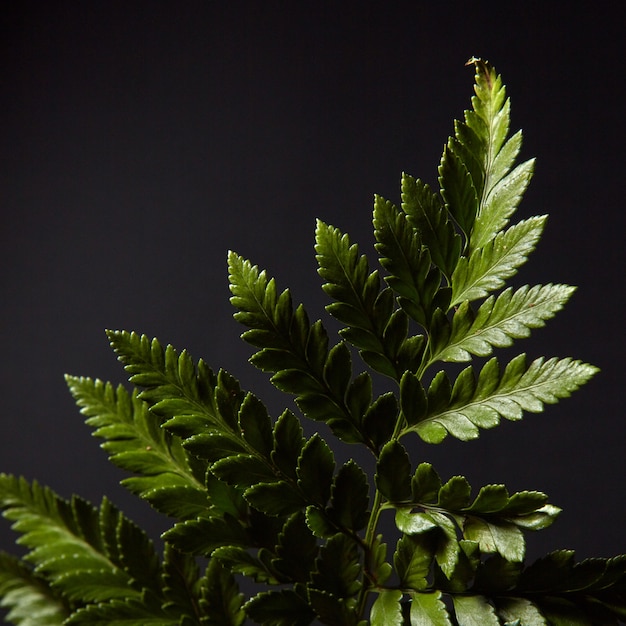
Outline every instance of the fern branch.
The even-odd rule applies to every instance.
[[[84,501],[75,497],[69,502],[60,498],[49,489],[34,482],[30,484],[24,479],[2,474],[0,478],[0,506],[5,517],[13,522],[12,528],[21,535],[19,542],[31,549],[25,558],[35,564],[37,573],[42,576],[70,602],[79,604],[112,599],[138,597],[142,586],[148,584],[159,593],[158,566],[153,549],[143,533],[105,500],[99,512]],[[135,569],[135,562],[127,557],[139,548],[144,550],[139,571]],[[67,566],[67,558],[72,558],[71,571]]]
[[[470,301],[485,297],[491,292],[500,289],[506,281],[517,273],[518,268],[526,262],[528,256],[534,249],[541,236],[547,216],[536,216],[512,226],[505,231],[499,233],[482,248],[476,250],[468,257],[461,257],[452,277],[452,297],[450,303],[451,308],[467,300]]]
[[[156,509],[168,515],[183,519],[205,514],[210,504],[207,498],[204,481],[208,465],[187,453],[182,446],[180,439],[161,428],[161,422],[154,413],[149,411],[146,403],[140,400],[136,391],[131,395],[121,386],[115,388],[109,383],[91,379],[66,376],[68,386],[83,414],[87,416],[86,423],[95,428],[93,435],[105,440],[101,446],[109,455],[112,462],[119,467],[140,475],[121,481],[129,490],[150,502]]]
[[[149,404],[152,411],[165,417],[181,416],[179,427],[183,421],[193,430],[203,428],[223,430],[233,424],[224,424],[224,417],[220,413],[215,401],[216,376],[203,360],[199,360],[196,366],[187,351],[177,352],[173,346],[167,346],[164,350],[156,339],[151,340],[145,335],[139,335],[133,332],[108,330],[107,335],[112,347],[130,375],[129,381],[137,386],[145,388],[139,397]]]
[[[365,390],[371,381],[364,374],[351,381],[352,366],[349,350],[341,343],[328,350],[328,337],[320,321],[310,324],[303,306],[292,309],[291,296],[287,289],[278,296],[275,281],[232,251],[229,255],[229,276],[232,294],[231,302],[238,310],[234,318],[249,328],[241,337],[260,349],[250,360],[263,371],[273,372],[272,383],[282,390],[296,395],[296,402],[304,414],[311,419],[326,422],[338,437],[349,442],[363,442],[371,448],[376,447],[361,427],[360,405],[353,405],[351,398]]]
[[[401,436],[409,432],[415,432],[428,443],[439,443],[448,433],[459,439],[466,440],[477,438],[480,428],[491,428],[497,425],[501,417],[511,420],[520,420],[524,411],[541,412],[545,403],[551,404],[568,396],[586,382],[599,370],[595,367],[570,358],[535,359],[527,368],[525,355],[521,354],[508,363],[504,371],[500,376],[498,363],[495,357],[486,363],[476,379],[471,366],[462,371],[452,386],[445,372],[439,372],[432,381],[427,394],[412,386],[411,393],[422,396],[413,413],[404,411],[409,425],[403,429]]]
[[[70,607],[61,594],[50,586],[44,578],[36,574],[18,558],[0,551],[0,595],[2,599],[0,607],[10,610],[5,618],[11,623],[21,626],[61,626],[70,613]]]
[[[496,297],[490,296],[475,312],[467,300],[455,311],[451,323],[443,316],[439,317],[440,323],[436,333],[437,343],[431,343],[432,352],[426,366],[430,366],[436,361],[462,362],[471,360],[471,355],[484,357],[490,355],[494,347],[503,348],[511,346],[514,339],[527,338],[533,329],[541,328],[564,306],[576,289],[566,285],[549,285],[524,286],[517,290],[509,288]]]

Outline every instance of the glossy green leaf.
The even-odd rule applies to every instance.
[[[307,626],[315,616],[305,599],[294,591],[289,589],[259,593],[246,603],[244,607],[247,615],[257,622],[269,626]]]
[[[125,479],[121,482],[134,493],[147,500],[158,510],[169,515],[183,519],[196,516],[206,511],[209,505],[203,482],[208,465],[189,455],[183,448],[180,439],[161,428],[161,422],[138,397],[136,392],[131,395],[120,385],[115,389],[111,384],[85,378],[66,376],[67,383],[88,424],[95,428],[93,435],[105,440],[101,446],[109,455],[111,461],[123,469],[136,473],[137,477]]]
[[[455,614],[459,623],[465,626],[500,626],[500,623],[495,613],[494,607],[489,604],[484,596],[460,595],[455,595],[453,598]]]
[[[504,286],[506,280],[514,276],[521,265],[525,263],[529,255],[535,248],[543,232],[547,216],[536,216],[520,222],[499,233],[484,246],[472,252],[469,257],[461,257],[452,276],[452,293],[450,306],[455,306],[467,300],[472,301],[486,296]]]
[[[246,548],[239,546],[223,546],[216,549],[212,554],[212,558],[219,560],[223,567],[235,574],[242,574],[253,579],[256,582],[272,584],[280,583],[266,567],[262,561],[253,555]]]
[[[428,578],[432,561],[434,556],[434,544],[432,537],[423,534],[410,536],[405,534],[398,541],[394,555],[394,565],[402,587],[418,591],[425,589],[428,585]]]
[[[35,482],[29,483],[25,480],[2,474],[0,478],[0,506],[5,517],[13,522],[12,528],[21,535],[19,542],[30,550],[25,558],[35,565],[38,574],[51,581],[63,596],[75,602],[88,601],[102,601],[122,597],[138,597],[141,587],[133,582],[132,573],[128,572],[126,554],[137,547],[128,544],[126,535],[119,536],[117,531],[119,523],[129,523],[108,501],[104,501],[101,516],[99,511],[83,500],[75,497],[70,501],[64,500],[48,489]],[[72,554],[72,568],[67,572],[67,554]],[[136,537],[140,537],[143,543],[144,534],[137,529]],[[153,550],[148,550],[149,563],[154,555]]]
[[[431,356],[431,362],[437,360],[459,362],[471,360],[471,355],[488,356],[492,353],[494,347],[501,348],[509,347],[515,339],[528,337],[533,329],[540,328],[562,308],[575,289],[565,285],[538,285],[531,288],[525,286],[514,292],[510,287],[496,298],[492,296],[481,305],[477,312],[473,311],[468,301],[463,302],[454,314],[449,338],[446,345],[435,355]]]
[[[456,231],[451,221],[439,195],[432,192],[429,186],[421,181],[403,172],[401,184],[402,210],[406,213],[409,223],[416,229],[422,243],[428,251],[433,263],[450,279],[458,261],[461,251],[461,237]]]
[[[134,598],[123,600],[112,600],[106,603],[92,604],[75,612],[64,624],[70,626],[177,626],[181,620],[179,616],[171,614],[161,607],[157,600],[148,595],[139,600]]]
[[[69,615],[69,607],[60,594],[43,578],[35,573],[17,557],[0,552],[0,607],[7,609],[6,620],[19,626],[61,626]]]
[[[272,561],[272,567],[290,580],[303,583],[308,582],[314,566],[314,562],[318,552],[318,547],[316,537],[309,527],[308,522],[301,512],[297,512],[286,521],[278,537],[278,542],[275,548],[276,557]]]
[[[545,616],[540,611],[530,600],[523,598],[501,598],[496,601],[497,614],[503,620],[510,622],[516,620],[520,620],[520,624],[524,626],[548,626]]]
[[[246,620],[246,616],[243,607],[243,597],[231,572],[222,566],[218,559],[212,559],[209,563],[201,588],[202,593],[200,603],[203,613],[206,617],[206,622],[216,626],[243,626]]]
[[[437,501],[439,492],[442,485],[440,477],[430,463],[420,463],[416,469],[411,481],[413,500],[415,502],[433,503]]]
[[[433,439],[428,426],[433,421],[457,438],[464,440],[476,438],[480,428],[490,428],[498,424],[501,417],[511,420],[519,420],[524,412],[542,412],[545,403],[552,404],[570,395],[597,372],[597,368],[570,358],[535,359],[528,367],[523,353],[508,363],[503,373],[499,373],[497,360],[493,358],[485,364],[476,380],[471,376],[471,368],[462,371],[452,389],[444,374],[434,378],[428,391],[428,408],[425,419],[405,430],[415,430],[425,441],[438,442],[437,433]]]
[[[525,542],[521,530],[513,524],[503,523],[491,523],[483,519],[470,516],[466,521],[463,528],[464,536],[468,539],[478,543],[482,552],[487,553],[499,553],[506,559],[513,562],[521,562],[525,554]]]
[[[319,435],[315,434],[304,446],[297,466],[298,485],[309,501],[324,507],[330,498],[332,479],[335,466],[333,453],[327,444]]]
[[[320,550],[319,555],[315,563],[315,568],[311,574],[311,586],[316,589],[326,591],[340,598],[349,598],[355,596],[361,585],[359,578],[362,569],[361,558],[357,543],[346,535],[339,533],[332,536]]]
[[[405,436],[413,432],[429,443],[439,443],[449,434],[465,442],[504,419],[517,420],[569,395],[594,375],[597,368],[573,359],[514,357],[502,368],[497,358],[462,369],[447,366],[489,356],[540,329],[564,306],[575,289],[559,284],[513,287],[507,285],[537,245],[547,219],[539,215],[509,225],[533,174],[534,159],[518,163],[523,133],[510,133],[510,102],[500,76],[490,64],[474,57],[474,98],[443,148],[438,191],[404,173],[399,205],[375,195],[373,217],[375,248],[382,268],[376,271],[348,235],[318,219],[315,236],[316,259],[339,339],[333,345],[321,320],[311,321],[305,308],[264,271],[231,251],[228,260],[231,301],[245,341],[253,347],[250,363],[267,374],[277,390],[293,395],[298,413],[285,409],[275,422],[259,397],[242,389],[237,379],[224,370],[212,371],[204,361],[138,333],[107,331],[110,342],[136,390],[68,375],[69,389],[112,462],[128,473],[121,483],[173,520],[162,536],[162,559],[144,532],[104,498],[98,509],[77,496],[65,501],[49,489],[12,476],[0,475],[0,507],[26,553],[23,560],[0,553],[0,605],[9,611],[7,619],[21,626],[102,624],[123,626],[241,626],[250,622],[268,625],[388,626],[393,625],[611,626],[626,619],[626,556],[575,561],[573,551],[556,551],[525,567],[525,532],[549,527],[561,512],[541,491],[510,493],[502,484],[484,485],[474,494],[463,475],[443,480]],[[397,543],[391,560],[381,530],[395,517]],[[372,456],[336,447],[328,436],[365,447]],[[324,423],[331,433],[306,430],[301,417]],[[238,589],[239,576],[251,583]]]
[[[402,626],[403,622],[402,609],[400,602],[403,594],[401,590],[384,590],[379,593],[372,607],[370,615],[370,620],[371,626]]]
[[[410,501],[412,493],[411,488],[411,466],[410,459],[406,450],[398,441],[391,441],[384,446],[381,452],[376,468],[375,480],[377,488],[384,497],[393,502],[399,502]]]
[[[369,489],[366,475],[353,459],[346,462],[339,470],[332,483],[330,504],[327,511],[327,515],[338,527],[357,532],[363,529],[367,523],[368,519]]]
[[[442,595],[439,591],[424,593],[411,593],[410,622],[411,626],[451,626],[452,623],[445,604],[441,599]]]

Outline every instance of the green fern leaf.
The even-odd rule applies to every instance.
[[[477,217],[471,237],[471,246],[473,250],[481,249],[491,241],[495,235],[507,225],[511,216],[519,204],[530,182],[534,169],[534,158],[519,165],[511,172],[495,184],[489,191]]]
[[[311,607],[315,612],[321,623],[326,624],[340,626],[357,626],[359,619],[351,602],[343,598],[339,598],[328,592],[316,589],[308,589],[308,601]]]
[[[169,612],[187,616],[198,616],[200,612],[198,604],[200,576],[198,564],[193,556],[184,554],[175,549],[172,545],[166,543],[164,547],[164,553],[162,569],[164,603],[163,608]]]
[[[273,568],[285,579],[299,583],[308,583],[318,552],[318,546],[316,537],[309,527],[307,521],[300,510],[287,519],[278,536],[278,540],[274,550],[276,556],[271,562]]]
[[[450,617],[445,604],[441,598],[442,595],[440,591],[435,591],[426,593],[411,593],[411,605],[410,612],[411,626],[451,626]]]
[[[320,550],[319,555],[315,563],[315,567],[311,575],[311,588],[326,591],[340,598],[349,598],[355,596],[360,589],[359,576],[361,572],[361,556],[356,542],[345,534],[339,533],[331,537]]]
[[[521,530],[514,524],[500,521],[494,522],[472,516],[469,516],[464,525],[464,537],[478,543],[481,551],[486,554],[498,553],[510,562],[522,562],[525,555],[525,541]]]
[[[276,585],[280,582],[261,559],[253,555],[246,549],[240,546],[223,546],[216,549],[212,554],[212,558],[219,560],[223,567],[235,574],[241,574],[254,580],[255,582]]]
[[[427,442],[438,444],[448,433],[461,440],[477,438],[480,428],[490,428],[498,424],[501,417],[511,420],[520,420],[524,411],[541,412],[545,403],[551,404],[568,396],[586,382],[598,371],[595,367],[570,358],[561,359],[553,358],[546,360],[538,358],[527,367],[525,355],[521,354],[508,363],[501,376],[498,372],[499,367],[496,358],[490,359],[482,369],[477,379],[473,375],[473,369],[469,367],[462,371],[452,387],[445,373],[441,372],[433,379],[428,391],[428,408],[424,417],[420,417],[416,424],[407,414],[408,424],[403,433],[414,431]]]
[[[307,600],[292,589],[282,589],[284,590],[262,592],[256,595],[244,605],[245,613],[258,623],[268,626],[308,626],[315,617],[315,613],[311,609]]]
[[[381,290],[380,279],[377,270],[370,273],[366,257],[359,254],[358,245],[350,243],[348,236],[342,234],[339,230],[318,220],[316,231],[316,256],[319,267],[318,272],[324,281],[322,289],[336,301],[326,306],[328,312],[347,326],[339,332],[342,336],[359,349],[362,359],[375,370],[392,378],[400,378],[395,363],[396,356],[408,329],[404,323],[398,326],[399,318],[393,325],[394,303],[393,294],[389,288]],[[393,337],[393,341],[388,341],[388,332],[395,336],[399,332],[399,337]]]
[[[351,459],[342,466],[334,478],[332,483],[330,504],[326,512],[328,518],[339,528],[350,531],[357,532],[366,526],[369,515],[368,509],[369,495],[369,487],[366,476],[362,469]]]
[[[547,321],[560,311],[575,291],[575,287],[548,284],[543,286],[539,285],[531,287],[525,286],[515,291],[510,287],[497,297],[491,296],[474,312],[467,300],[455,311],[449,331],[442,331],[449,335],[446,345],[429,359],[429,365],[437,360],[455,362],[470,361],[472,355],[484,357],[490,355],[495,347],[500,348],[509,347],[515,339],[528,337],[533,329],[543,327]]]
[[[428,250],[433,263],[441,270],[449,282],[460,257],[461,251],[461,238],[456,231],[438,194],[434,194],[426,183],[403,173],[401,184],[402,209],[406,215],[408,221],[416,230],[422,243]]]
[[[243,608],[243,597],[232,574],[222,566],[218,560],[211,559],[202,582],[202,597],[200,601],[200,606],[205,617],[202,623],[212,626],[240,626],[244,623],[246,618]]]
[[[411,469],[411,465],[409,456],[403,445],[397,441],[392,440],[383,447],[378,460],[376,468],[375,480],[378,491],[391,502],[400,503],[410,500],[412,494],[410,473]]]
[[[19,559],[0,551],[0,607],[7,609],[6,621],[19,626],[61,626],[70,613],[67,603],[59,593],[53,589],[45,579],[36,574]]]
[[[158,600],[148,594],[144,594],[140,599],[132,598],[124,600],[118,599],[104,603],[92,604],[75,612],[64,624],[68,626],[177,626],[181,623],[181,616],[167,613],[162,607]],[[191,626],[199,622],[191,622]]]
[[[419,591],[426,589],[429,583],[428,578],[434,554],[434,543],[430,534],[418,534],[412,535],[404,534],[398,541],[394,555],[394,565],[400,579],[401,587]]]
[[[480,199],[479,192],[476,188],[469,169],[454,148],[454,143],[452,138],[444,149],[439,169],[439,180],[442,196],[445,201],[447,210],[453,217],[468,238],[478,213]]]
[[[222,517],[202,518],[177,523],[162,535],[163,539],[174,546],[177,550],[183,553],[201,556],[209,556],[216,549],[224,545],[233,545],[248,546],[253,543],[247,529],[235,518],[227,514]]]
[[[461,214],[459,223],[470,239],[470,252],[482,248],[496,236],[506,225],[527,186],[532,174],[533,161],[528,161],[510,171],[521,144],[521,133],[517,133],[507,142],[510,117],[510,101],[506,97],[506,91],[501,79],[490,64],[479,59],[472,59],[475,69],[475,94],[472,99],[472,111],[466,111],[464,122],[455,123],[455,135],[449,142],[443,158],[440,173],[442,192],[447,202],[452,201],[452,214]],[[457,206],[454,201],[457,197],[471,198],[470,190],[474,192],[476,201]],[[451,195],[447,188],[453,190]],[[445,197],[452,195],[451,200]]]
[[[37,573],[45,577],[66,597],[75,602],[88,602],[121,597],[125,598],[138,597],[139,591],[122,561],[121,554],[129,546],[121,546],[115,540],[115,547],[109,550],[105,538],[110,535],[117,536],[117,528],[123,518],[120,513],[105,501],[102,510],[107,514],[99,515],[98,511],[75,496],[70,503],[62,499],[48,489],[35,482],[29,484],[25,480],[2,474],[0,478],[0,505],[6,518],[13,521],[12,528],[22,536],[17,541],[31,549],[25,558],[36,565]],[[86,573],[84,577],[77,576],[78,572]]]
[[[379,593],[372,607],[370,615],[370,622],[371,626],[402,626],[404,620],[403,619],[401,602],[402,596],[402,591],[398,590],[384,590]]]
[[[307,442],[303,448],[297,467],[298,486],[305,495],[308,501],[324,508],[330,497],[331,487],[335,465],[333,453],[326,443],[319,435],[315,434]]]
[[[287,290],[278,295],[275,280],[268,278],[266,273],[231,251],[228,256],[230,288],[232,293],[231,302],[238,310],[234,318],[250,329],[242,333],[242,338],[260,349],[251,359],[252,363],[264,371],[273,372],[272,383],[283,391],[295,394],[298,406],[308,418],[327,423],[336,435],[345,441],[371,443],[364,440],[360,425],[361,414],[353,414],[346,401],[351,375],[351,362],[349,351],[340,344],[328,352],[328,337],[320,321],[310,324],[303,306],[292,309],[291,293]]]
[[[534,250],[541,236],[547,216],[536,216],[522,221],[499,233],[481,248],[474,251],[467,257],[461,257],[452,276],[452,294],[450,306],[455,306],[467,300],[471,301],[485,297],[491,292],[500,289],[508,279],[515,275],[519,267],[525,263],[529,254]]]
[[[108,453],[112,462],[119,467],[140,474],[140,476],[122,480],[122,484],[154,506],[157,510],[180,519],[193,518],[206,512],[209,506],[204,484],[207,464],[190,455],[184,450],[178,437],[173,436],[161,427],[160,421],[138,397],[135,391],[132,396],[121,386],[116,389],[109,383],[91,379],[66,376],[69,388],[83,414],[87,416],[86,423],[95,428],[94,435],[105,440],[101,447]]]
[[[576,563],[573,551],[564,550],[551,553],[535,562],[512,578],[508,587],[501,611],[509,619],[520,619],[527,615],[538,618],[537,624],[572,624],[590,626],[597,624],[615,624],[618,619],[623,621],[626,616],[626,577],[624,568],[626,555],[608,559],[589,559]],[[477,584],[483,584],[482,576],[477,579]],[[497,600],[496,605],[500,612],[500,606]]]
[[[440,291],[441,275],[438,269],[432,267],[431,258],[428,249],[422,247],[418,234],[408,221],[406,214],[402,213],[390,202],[376,196],[374,207],[374,220],[375,236],[377,241],[376,248],[380,256],[380,263],[390,274],[384,278],[390,287],[399,295],[398,302],[407,314],[424,327],[428,329],[433,311],[439,303],[436,297]],[[409,329],[403,328],[403,332],[399,335],[399,342],[389,350],[389,357],[395,361]],[[417,370],[420,355],[416,354],[414,357],[416,364],[408,369]],[[400,372],[397,367],[395,377],[399,376]]]
[[[440,181],[443,196],[448,209],[468,238],[472,230],[475,221],[490,190],[497,181],[493,181],[493,164],[504,143],[509,127],[509,102],[506,98],[505,89],[500,78],[489,64],[477,59],[470,59],[475,67],[475,94],[472,100],[473,111],[465,111],[465,122],[455,122],[455,136],[450,139],[445,149],[439,169]]]
[[[201,359],[195,366],[187,351],[179,353],[170,345],[163,349],[156,339],[150,340],[147,336],[123,331],[107,331],[107,335],[113,348],[130,376],[129,381],[144,389],[140,395],[141,399],[148,403],[152,411],[166,419],[182,418],[175,420],[176,434],[182,436],[194,434],[200,431],[212,428],[222,429],[225,427],[236,428],[234,423],[224,423],[225,416],[220,413],[215,400],[216,376]]]
[[[494,607],[488,603],[486,599],[482,596],[476,596],[468,595],[466,596],[458,595],[453,596],[454,608],[458,623],[467,626],[500,626],[500,623],[495,613]]]
[[[510,622],[518,620],[521,625],[529,624],[535,626],[548,626],[545,616],[543,616],[537,606],[527,599],[523,598],[502,598],[496,600],[496,608],[498,616],[503,620]]]

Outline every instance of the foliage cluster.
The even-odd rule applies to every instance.
[[[525,533],[549,527],[561,511],[537,491],[508,492],[504,484],[485,485],[474,491],[462,475],[443,480],[430,464],[413,460],[414,437],[434,445],[451,436],[467,442],[504,419],[515,420],[568,396],[593,376],[597,368],[570,358],[538,358],[529,363],[523,353],[504,364],[491,353],[529,335],[560,311],[574,288],[558,284],[506,287],[543,235],[545,215],[509,224],[532,175],[534,160],[516,164],[522,133],[509,134],[510,105],[501,79],[489,63],[474,58],[476,95],[445,146],[439,169],[439,192],[409,174],[402,177],[400,206],[375,196],[373,222],[380,270],[374,269],[347,235],[319,220],[315,248],[324,290],[332,301],[326,309],[343,327],[334,343],[320,321],[311,322],[304,308],[263,271],[233,252],[227,260],[236,319],[246,327],[243,338],[256,349],[250,360],[283,392],[295,396],[295,408],[273,419],[262,402],[225,371],[213,372],[204,361],[138,334],[111,330],[107,335],[134,388],[68,375],[68,387],[112,462],[130,473],[122,484],[172,520],[159,555],[145,533],[105,498],[97,507],[76,496],[68,502],[38,483],[0,474],[0,506],[28,552],[24,558],[0,554],[0,594],[10,622],[17,625],[238,626],[248,621],[270,626],[305,625],[315,621],[333,626],[468,625],[611,625],[626,617],[626,555],[575,562],[572,551],[558,550],[529,565],[525,564]],[[318,433],[306,438],[298,414],[327,425],[336,439],[368,449],[376,471],[371,477],[352,459],[338,466],[332,448]],[[394,517],[398,534],[394,546],[380,534],[380,518],[386,510]],[[255,590],[247,597],[240,591],[241,578],[251,579]],[[387,382],[388,391],[374,395],[374,377]],[[466,363],[455,376],[444,363]],[[355,373],[360,360],[368,369]]]

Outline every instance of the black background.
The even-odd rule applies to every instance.
[[[1,17],[1,166],[0,470],[39,479],[68,497],[73,491],[97,502],[105,492],[156,537],[166,523],[116,485],[123,474],[109,464],[72,402],[62,377],[65,372],[122,382],[125,375],[108,346],[103,328],[136,330],[204,358],[214,368],[225,367],[266,401],[277,416],[286,402],[246,360],[251,351],[238,337],[242,329],[232,320],[226,270],[226,251],[231,248],[266,269],[317,317],[325,313],[313,252],[315,217],[347,231],[366,253],[372,253],[371,212],[374,192],[397,202],[402,170],[434,183],[443,144],[472,95],[473,69],[463,66],[472,54],[491,60],[502,75],[512,99],[512,129],[524,128],[523,158],[538,157],[535,179],[516,217],[550,213],[545,237],[515,283],[560,282],[580,285],[573,301],[551,324],[517,346],[532,356],[574,356],[598,365],[603,371],[583,390],[544,413],[483,433],[479,441],[428,446],[415,438],[406,441],[416,461],[431,460],[444,479],[461,472],[475,485],[504,481],[511,490],[540,489],[566,511],[553,528],[530,538],[530,556],[556,548],[574,548],[580,557],[626,553],[623,414],[624,166],[624,39],[620,10],[605,3],[365,2],[54,2],[6,4]],[[3,524],[0,546],[9,548],[14,536]]]

